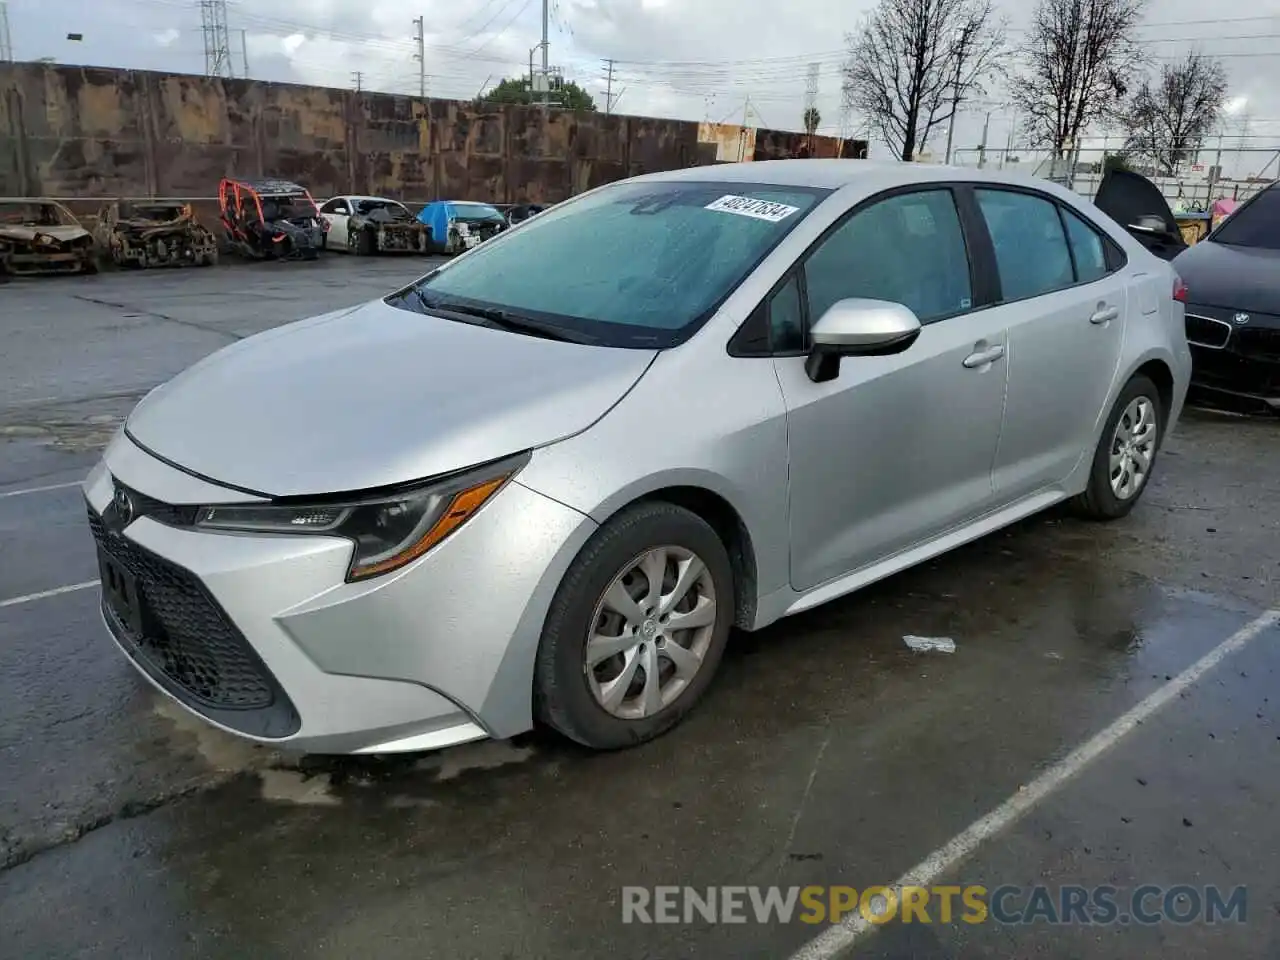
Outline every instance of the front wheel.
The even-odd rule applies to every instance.
[[[627,509],[600,528],[573,562],[553,601],[542,636],[535,667],[534,704],[539,718],[565,736],[593,749],[616,749],[649,741],[676,725],[694,706],[712,680],[726,644],[735,608],[735,586],[727,550],[712,527],[691,511],[669,503],[651,502]]]
[[[1089,519],[1112,520],[1127,516],[1148,484],[1161,441],[1165,414],[1159,391],[1149,378],[1140,374],[1130,379],[1118,397],[1105,426],[1096,449],[1086,490],[1074,499],[1073,505],[1078,513]]]

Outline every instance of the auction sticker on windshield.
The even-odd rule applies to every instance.
[[[799,211],[798,207],[741,196],[725,195],[707,205],[705,209],[731,213],[777,223]]]

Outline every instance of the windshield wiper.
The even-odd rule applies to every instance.
[[[472,317],[486,321],[493,327],[540,337],[545,339],[582,344],[598,344],[598,338],[590,335],[541,321],[504,309],[479,306],[432,296],[418,287],[413,289],[423,308],[465,317]]]

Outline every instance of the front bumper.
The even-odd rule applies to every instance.
[[[1188,337],[1193,359],[1191,391],[1195,399],[1242,412],[1280,412],[1280,322],[1276,318],[1252,317],[1245,324],[1235,322],[1236,311],[1191,306],[1187,308],[1188,322]]]
[[[84,485],[92,524],[100,544],[135,577],[149,614],[148,637],[133,637],[104,601],[103,617],[117,643],[139,670],[163,693],[218,727],[248,739],[312,753],[379,753],[433,749],[487,737],[508,737],[531,727],[532,665],[545,615],[562,574],[595,525],[587,517],[513,482],[444,542],[410,565],[384,577],[353,584],[344,582],[351,545],[336,538],[212,533],[167,525],[144,513],[116,533],[101,524],[117,485],[170,504],[245,500],[245,496],[191,477],[143,453],[124,436],[118,436]]]

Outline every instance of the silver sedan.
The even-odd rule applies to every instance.
[[[673,727],[706,692],[734,627],[748,632],[826,602],[1065,500],[1100,521],[1124,517],[1149,483],[1163,439],[1178,419],[1191,371],[1178,276],[1090,203],[1048,182],[943,167],[804,160],[744,163],[645,176],[600,187],[552,209],[383,299],[271,330],[217,352],[151,393],[136,408],[84,485],[102,572],[102,615],[118,646],[155,686],[216,726],[248,738],[309,751],[371,753],[418,750],[523,732],[539,721],[594,749],[637,745]]]

